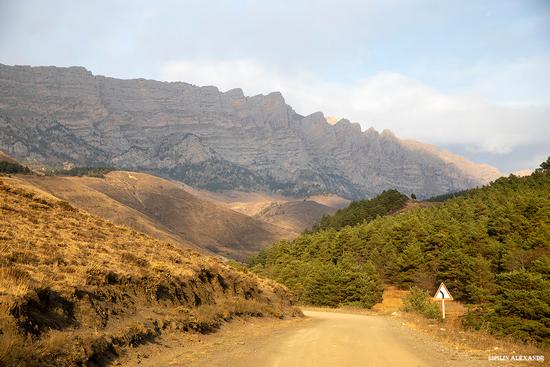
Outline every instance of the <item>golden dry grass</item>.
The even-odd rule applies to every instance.
[[[244,192],[235,190],[231,190],[222,192],[213,192],[206,190],[193,188],[187,185],[183,185],[186,191],[199,198],[214,202],[249,216],[255,216],[275,204],[281,204],[295,202],[302,202],[303,200],[312,201],[331,208],[335,211],[350,204],[350,200],[332,194],[320,195],[316,195],[305,197],[291,197],[265,192]]]
[[[314,201],[306,200],[300,201],[291,201],[283,203],[275,203],[271,206],[266,208],[254,217],[262,220],[290,230],[298,233],[310,228],[314,225],[318,223],[323,215],[333,214],[336,209],[318,203]]]
[[[141,212],[121,203],[97,189],[93,188],[95,181],[99,184],[105,183],[106,179],[83,177],[53,177],[21,176],[20,178],[31,184],[44,190],[82,209],[120,225],[126,226],[147,234],[155,238],[168,241],[178,242],[191,248],[199,249],[199,247],[185,240],[174,233],[168,228],[150,218]],[[88,187],[87,183],[92,185]]]
[[[290,230],[255,219],[189,193],[183,184],[143,173],[120,171],[112,171],[103,178],[83,177],[23,177],[29,182],[81,208],[122,225],[126,225],[160,239],[178,241],[188,246],[210,251],[226,257],[242,260],[270,244],[284,238],[293,238],[298,234]]]
[[[398,289],[397,287],[393,286],[386,285],[384,288],[383,301],[373,306],[372,310],[384,314],[390,314],[402,310],[404,306],[403,300],[409,292],[405,290]]]
[[[14,178],[0,178],[0,365],[51,365],[104,364],[115,358],[129,345],[136,345],[153,339],[166,330],[208,332],[214,330],[220,323],[237,315],[271,315],[280,317],[296,313],[286,289],[275,283],[227,266],[221,261],[112,223],[90,214]]]

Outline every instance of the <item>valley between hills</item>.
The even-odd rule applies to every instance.
[[[203,252],[243,261],[264,247],[282,239],[292,239],[318,222],[324,214],[332,214],[349,201],[336,197],[325,197],[319,196],[307,199],[293,198],[259,193],[252,195],[246,193],[228,192],[223,194],[194,189],[180,183],[148,174],[123,171],[111,171],[101,178],[95,177],[74,177],[20,176],[24,181],[76,206],[121,225],[125,225],[160,239],[176,241]],[[319,203],[324,202],[338,206],[332,207]]]

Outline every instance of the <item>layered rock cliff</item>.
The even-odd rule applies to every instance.
[[[269,191],[298,196],[326,193],[332,193],[351,198],[370,196],[390,187],[423,197],[480,185],[501,175],[496,169],[478,165],[432,147],[400,140],[387,130],[379,133],[372,128],[362,132],[360,126],[343,119],[331,125],[320,112],[305,116],[296,113],[278,92],[246,98],[240,88],[221,93],[216,87],[201,87],[179,82],[172,83],[147,80],[122,80],[96,75],[81,67],[62,68],[50,67],[8,66],[0,64],[0,148],[17,158],[39,163],[56,164],[71,162],[82,165],[107,164],[123,169],[148,171],[180,180],[192,186],[215,190]]]

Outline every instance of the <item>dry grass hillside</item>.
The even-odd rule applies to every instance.
[[[259,192],[244,192],[236,191],[212,192],[205,190],[200,190],[184,185],[186,190],[195,196],[207,200],[216,202],[218,204],[252,217],[287,229],[293,232],[300,233],[317,223],[323,215],[333,213],[337,210],[345,207],[349,205],[350,201],[339,196],[330,194],[328,195],[316,195],[303,198],[288,197],[271,193]]]
[[[117,359],[129,346],[135,347],[168,332],[211,332],[226,320],[243,315],[284,317],[296,313],[286,289],[275,283],[235,269],[214,258],[200,255],[192,250],[168,243],[92,215],[31,186],[16,178],[0,177],[0,366],[71,366],[78,365],[103,366]]]
[[[280,203],[289,201],[290,199],[284,196],[270,193],[260,192],[245,192],[233,190],[220,192],[214,192],[202,189],[198,189],[184,184],[185,190],[197,197],[217,203],[240,213],[253,217],[265,208],[275,203]]]
[[[158,239],[177,242],[181,243],[187,247],[200,249],[199,247],[181,238],[159,223],[155,222],[144,214],[115,200],[107,195],[84,184],[88,178],[72,177],[23,176],[19,177],[32,186],[39,187],[43,190],[82,209],[118,224],[127,226],[141,232],[145,233]]]
[[[185,190],[197,197],[216,202],[229,208],[252,217],[256,216],[267,208],[279,204],[291,202],[313,201],[327,207],[333,208],[336,210],[348,206],[350,201],[339,196],[331,194],[321,195],[316,195],[305,197],[290,197],[264,192],[246,192],[231,190],[232,191],[214,192],[206,190],[193,188],[184,184]]]
[[[263,210],[254,217],[295,232],[301,232],[310,228],[318,222],[324,214],[333,214],[336,209],[318,203],[314,201],[306,200],[301,201],[291,201],[284,203],[274,203]]]
[[[339,209],[347,207],[351,202],[351,200],[346,199],[337,195],[331,194],[325,195],[317,195],[309,196],[307,199],[318,203],[335,209]]]
[[[173,239],[226,257],[242,260],[270,244],[284,238],[293,238],[298,234],[291,230],[255,219],[208,200],[202,199],[188,192],[182,184],[147,174],[121,171],[107,173],[104,178],[86,177],[25,177],[29,182],[75,205],[120,224],[126,225],[161,239]]]
[[[177,242],[187,247],[194,248],[200,250],[199,247],[181,238],[167,228],[156,222],[141,212],[119,202],[99,191],[87,186],[85,183],[88,178],[74,177],[20,176],[21,179],[36,187],[38,187],[56,197],[66,201],[75,206],[113,222],[117,224],[127,226],[136,230],[147,234],[161,240]]]

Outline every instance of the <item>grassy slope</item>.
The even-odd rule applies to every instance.
[[[76,208],[18,179],[0,177],[0,351],[0,365],[43,366],[90,364],[103,365],[116,357],[128,346],[136,346],[165,332],[188,331],[207,332],[213,330],[223,321],[239,315],[272,315],[280,317],[294,313],[287,290],[275,283],[234,269],[217,260],[117,225]]]
[[[260,219],[263,221],[275,224],[280,227],[288,228],[292,231],[299,233],[317,223],[322,216],[326,214],[331,214],[335,211],[349,205],[350,201],[341,197],[334,195],[316,195],[305,198],[288,197],[271,193],[259,192],[241,192],[237,191],[211,192],[204,190],[200,190],[184,185],[185,189],[196,197],[212,201],[231,209],[249,216]]]
[[[299,233],[310,228],[320,220],[323,215],[329,215],[334,213],[336,209],[318,203],[310,200],[305,200],[301,201],[293,201],[282,203],[274,203],[274,205],[267,207],[254,217],[287,229]]]
[[[116,171],[106,174],[104,178],[82,177],[29,177],[25,179],[49,192],[85,209],[120,224],[127,225],[159,238],[172,238],[230,258],[243,259],[270,244],[284,238],[294,238],[297,234],[293,231],[254,219],[207,200],[201,199],[189,193],[180,184],[151,175],[132,172]]]
[[[107,195],[84,184],[89,178],[81,177],[50,177],[28,176],[21,178],[30,184],[40,188],[45,191],[82,209],[120,225],[127,226],[161,240],[178,242],[189,248],[199,248],[195,245],[186,241],[170,231],[171,230],[154,221],[142,213],[113,199]],[[93,178],[90,180],[101,180],[98,178]]]

